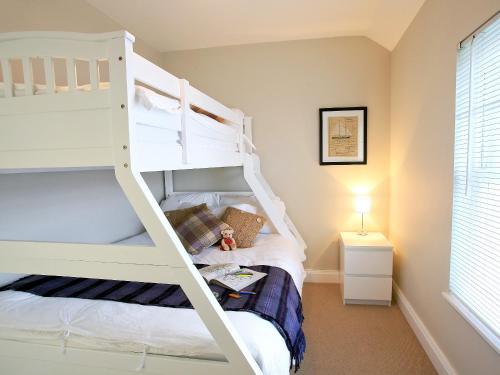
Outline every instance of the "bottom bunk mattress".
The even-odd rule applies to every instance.
[[[45,297],[23,292],[9,290],[0,293],[0,339],[12,340],[92,349],[159,354],[218,360],[223,360],[224,356],[195,311],[191,309],[150,306],[99,300],[92,300],[73,298]],[[278,267],[288,272],[300,293],[304,277],[304,270],[300,259],[300,251],[289,241],[278,235],[260,235],[254,247],[230,252],[223,252],[214,247],[207,249],[192,258],[195,263],[211,264],[231,262],[246,266],[263,265]],[[289,374],[290,353],[283,337],[272,323],[251,312],[237,311],[227,311],[226,313],[248,347],[251,353],[265,374]],[[145,233],[120,242],[134,244],[147,244],[152,242]]]

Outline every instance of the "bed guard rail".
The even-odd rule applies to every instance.
[[[147,86],[162,95],[179,99],[184,110],[181,125],[182,161],[187,164],[193,151],[190,142],[190,126],[187,118],[190,109],[197,108],[211,114],[220,121],[239,128],[242,140],[244,114],[231,109],[190,85],[188,81],[176,77],[133,51],[134,36],[125,31],[94,34],[64,32],[17,32],[0,34],[0,115],[5,115],[1,131],[10,136],[0,141],[0,169],[54,168],[127,166],[133,168],[134,129],[133,105],[136,83]],[[158,168],[162,164],[152,162],[150,168]],[[20,119],[28,113],[39,115]]]

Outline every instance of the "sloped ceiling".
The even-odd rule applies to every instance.
[[[118,0],[86,0],[93,6],[120,24],[129,31],[150,44],[160,52],[231,45],[340,36],[365,36],[380,44],[389,50],[393,49],[425,0]]]

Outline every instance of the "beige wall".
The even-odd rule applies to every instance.
[[[444,299],[440,293],[448,290],[453,170],[454,116],[456,44],[500,8],[498,0],[469,1],[465,0],[428,0],[424,5],[391,56],[391,193],[390,236],[396,247],[396,281],[447,356],[459,374],[498,374],[500,367],[500,358],[493,350],[455,311]]]
[[[23,31],[62,31],[85,32],[104,32],[120,30],[125,28],[114,21],[83,0],[0,0],[0,32]],[[136,40],[133,50],[158,64],[160,60],[160,53],[141,40]]]
[[[375,206],[368,218],[369,229],[387,231],[388,223],[389,115],[389,52],[379,45],[364,37],[343,37],[338,38],[260,44],[164,53],[164,67],[173,74],[189,79],[193,85],[224,103],[241,109],[254,117],[254,142],[262,159],[263,173],[277,194],[286,202],[289,213],[303,235],[309,247],[306,267],[318,269],[338,269],[337,239],[339,231],[356,229],[360,218],[352,212],[352,188],[359,184],[371,189]],[[368,106],[368,166],[319,166],[319,139],[318,108],[325,107],[360,106]]]

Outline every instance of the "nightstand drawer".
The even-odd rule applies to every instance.
[[[380,249],[380,250],[371,248],[366,250],[357,248],[359,249],[349,249],[345,251],[344,258],[344,272],[348,275],[383,275],[392,276],[392,251],[385,249]]]
[[[344,276],[344,299],[369,300],[381,300],[390,301],[392,297],[392,278],[388,277],[374,277],[352,276]]]

